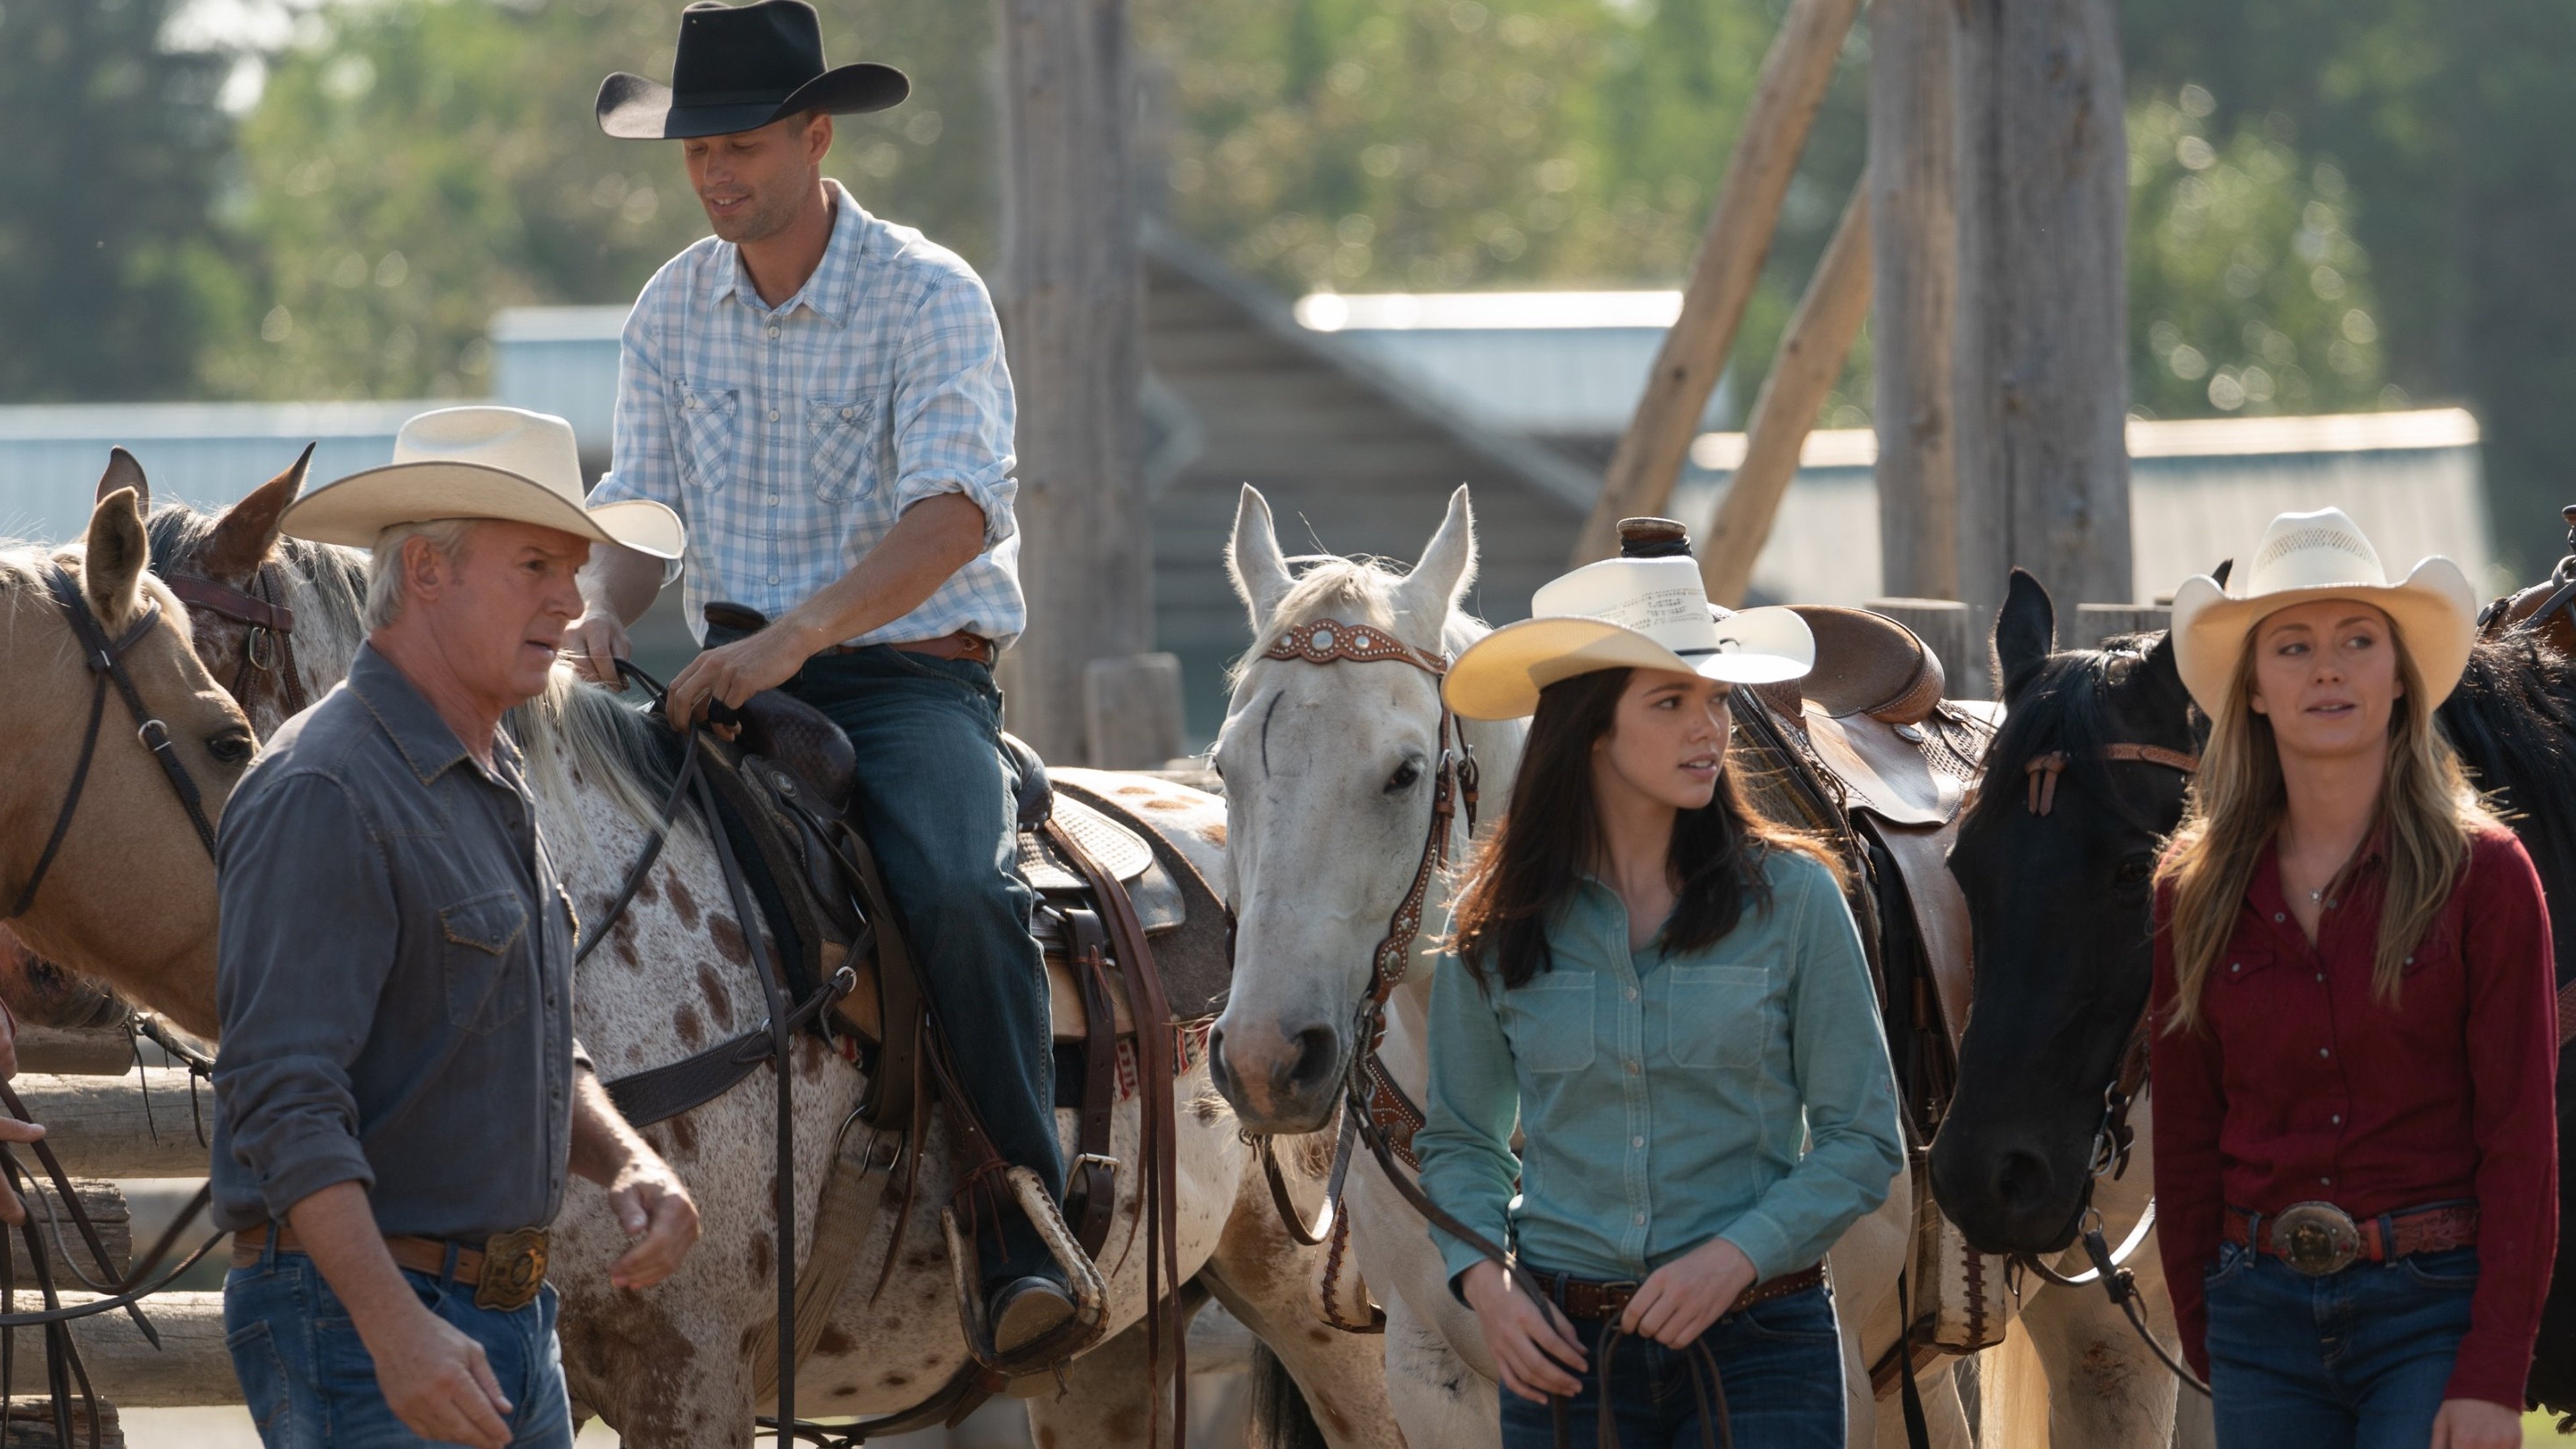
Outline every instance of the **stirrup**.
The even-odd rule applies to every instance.
[[[1005,1358],[995,1348],[975,1236],[962,1230],[954,1206],[943,1207],[941,1215],[963,1327],[970,1352],[980,1366],[1006,1378],[1044,1373],[1096,1345],[1105,1335],[1107,1321],[1106,1286],[1096,1265],[1083,1253],[1037,1173],[1025,1167],[1011,1166],[1003,1171],[1019,1207],[1037,1231],[1055,1262],[1065,1273],[1075,1315],[1064,1324]]]

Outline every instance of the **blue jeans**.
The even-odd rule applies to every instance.
[[[785,690],[821,710],[847,733],[856,752],[858,821],[876,858],[966,1092],[1002,1158],[1037,1171],[1060,1202],[1064,1176],[1054,1118],[1052,1038],[1044,964],[1029,927],[1035,898],[1016,868],[1016,773],[1000,749],[1001,698],[987,665],[943,660],[881,646],[810,659]],[[1063,1277],[1032,1227],[1013,1211],[1003,1214],[1001,1241],[982,1244],[985,1286],[1028,1274]],[[727,637],[711,629],[710,645]]]
[[[223,1291],[226,1341],[251,1414],[267,1449],[398,1449],[436,1444],[412,1433],[394,1414],[380,1390],[374,1362],[335,1294],[308,1256],[269,1249],[259,1263],[230,1271]],[[550,1286],[523,1308],[504,1313],[475,1306],[475,1286],[405,1269],[403,1277],[433,1313],[483,1346],[495,1379],[512,1407],[513,1449],[571,1449],[575,1437],[556,1333],[557,1296]]]
[[[2387,1263],[2360,1262],[2320,1278],[2303,1275],[2278,1259],[2230,1243],[2204,1276],[2216,1435],[2222,1449],[2424,1449],[2470,1318],[2478,1267],[2475,1247],[2412,1256]]]
[[[1818,1286],[1722,1316],[1700,1338],[1715,1361],[1724,1393],[1728,1423],[1736,1449],[1844,1449],[1846,1429],[1842,1360],[1834,1309],[1828,1289]],[[1641,1336],[1622,1339],[1610,1369],[1609,1393],[1621,1449],[1701,1449],[1702,1418],[1685,1355]],[[1564,1403],[1570,1443],[1582,1449],[1596,1445],[1601,1386],[1598,1349],[1604,1323],[1573,1321],[1573,1328],[1587,1355],[1579,1392]],[[1501,1389],[1501,1449],[1554,1449],[1555,1408],[1528,1401]]]

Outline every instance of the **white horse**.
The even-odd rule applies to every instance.
[[[762,1403],[756,1337],[773,1316],[776,1255],[807,1253],[834,1144],[865,1086],[861,1072],[812,1038],[799,1038],[790,1068],[797,1076],[796,1237],[782,1244],[773,1207],[773,1097],[765,1070],[724,1096],[645,1131],[692,1188],[705,1234],[675,1279],[642,1294],[612,1288],[606,1271],[626,1241],[597,1190],[576,1190],[554,1228],[552,1274],[562,1293],[565,1368],[576,1402],[614,1425],[631,1449],[745,1443]],[[1201,1063],[1146,1089],[1173,1092],[1178,1130],[1180,1271],[1190,1307],[1213,1295],[1265,1341],[1288,1368],[1335,1449],[1396,1449],[1397,1440],[1372,1346],[1313,1331],[1315,1251],[1293,1246],[1276,1220],[1259,1169]],[[671,1063],[765,1020],[765,1006],[708,837],[684,821],[624,915],[577,976],[575,1029],[605,1078]],[[882,1211],[798,1381],[798,1410],[808,1417],[868,1417],[920,1402],[969,1361],[936,1210],[950,1190],[943,1120],[921,1152],[920,1206]],[[539,825],[581,915],[599,919],[651,828],[658,785],[650,723],[560,670],[547,696],[513,716],[539,800]],[[220,520],[155,518],[160,567],[244,588],[263,561],[276,559],[296,625],[300,682],[315,699],[345,675],[359,638],[361,555],[276,538],[273,520],[301,477],[282,478]],[[1169,1442],[1168,1386],[1146,1372],[1144,1251],[1137,1225],[1139,1171],[1119,1173],[1119,1203],[1104,1256],[1110,1327],[1107,1339],[1027,1404],[1038,1442],[1058,1449],[1146,1446],[1153,1405]],[[1119,794],[1213,879],[1224,871],[1222,805],[1212,797],[1148,777],[1087,776],[1087,784]],[[218,616],[201,614],[206,662],[218,679],[242,678],[247,636]],[[1112,1149],[1124,1163],[1137,1163],[1138,1098],[1119,1108]],[[1074,1140],[1073,1113],[1057,1113],[1068,1155]]]
[[[1247,1130],[1310,1134],[1331,1122],[1351,1053],[1354,1015],[1370,984],[1370,960],[1423,855],[1432,816],[1431,784],[1443,750],[1436,679],[1402,663],[1317,665],[1263,654],[1288,626],[1327,619],[1382,631],[1423,653],[1453,658],[1487,630],[1458,608],[1476,563],[1472,515],[1464,486],[1410,574],[1340,558],[1318,561],[1299,578],[1281,554],[1266,501],[1244,488],[1228,562],[1258,641],[1239,673],[1214,758],[1226,783],[1228,858],[1239,933],[1233,992],[1211,1045],[1220,1083]],[[1410,1445],[1492,1444],[1499,1433],[1496,1376],[1472,1317],[1454,1298],[1421,1216],[1397,1196],[1372,1161],[1352,1165],[1345,1202],[1361,1277],[1384,1308],[1387,1390]],[[1898,1338],[1897,1282],[1912,1244],[1910,1177],[1901,1171],[1883,1205],[1848,1231],[1829,1256],[1843,1333],[1851,1444],[1902,1444],[1900,1416],[1878,1411],[1867,1370]],[[1410,972],[1390,1000],[1382,1058],[1417,1102],[1426,1090],[1424,1019],[1434,957],[1415,941]],[[1519,756],[1523,725],[1465,721],[1462,730],[1484,779],[1483,822],[1500,815]],[[1970,1441],[1948,1361],[1919,1376],[1936,1444],[1961,1447]],[[1463,859],[1469,827],[1460,813],[1451,858]]]

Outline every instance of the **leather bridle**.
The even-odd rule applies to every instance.
[[[257,595],[198,576],[164,573],[163,582],[184,604],[248,626],[243,658],[229,691],[236,700],[244,700],[254,670],[275,676],[282,687],[284,713],[289,716],[302,712],[308,703],[293,654],[294,615],[291,608],[277,601],[282,591],[277,564],[267,563],[253,577]]]
[[[2156,1214],[2152,1196],[2135,1227],[2115,1250],[2108,1242],[2102,1217],[2092,1200],[2095,1186],[2105,1174],[2116,1178],[2126,1171],[2135,1137],[2127,1116],[2148,1078],[2151,1017],[2143,1013],[2125,1048],[2118,1073],[2104,1093],[2104,1108],[2076,1215],[2077,1233],[2093,1267],[2077,1275],[2060,1274],[2034,1253],[2013,1254],[2013,1263],[2058,1287],[2079,1287],[2098,1281],[2150,1349],[2180,1381],[2206,1396],[2209,1388],[2167,1350],[2145,1324],[2133,1273],[2124,1265],[2151,1232]],[[2099,761],[2149,764],[2195,776],[2202,759],[2197,753],[2120,741],[2091,750],[2090,757]],[[2053,812],[2056,784],[2071,759],[2065,750],[2036,754],[2024,766],[2028,789],[2026,804],[2031,814],[2045,817]]]
[[[48,591],[74,634],[93,681],[91,708],[77,763],[51,833],[31,873],[1,921],[13,920],[28,911],[66,840],[81,799],[102,732],[107,692],[112,684],[137,723],[136,737],[158,761],[211,860],[216,854],[215,830],[204,806],[202,793],[179,759],[165,722],[151,714],[125,663],[125,654],[163,622],[159,601],[146,596],[141,614],[123,635],[111,641],[69,571],[49,565],[44,576]]]

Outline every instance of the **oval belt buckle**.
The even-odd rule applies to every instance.
[[[475,1300],[477,1307],[492,1311],[513,1312],[536,1300],[547,1270],[547,1237],[542,1229],[521,1229],[492,1236],[487,1241]]]
[[[2347,1268],[2360,1254],[2360,1237],[2356,1223],[2346,1212],[2331,1203],[2311,1201],[2294,1205],[2271,1219],[2270,1230],[2275,1251],[2292,1269],[2308,1276],[2323,1276]]]

